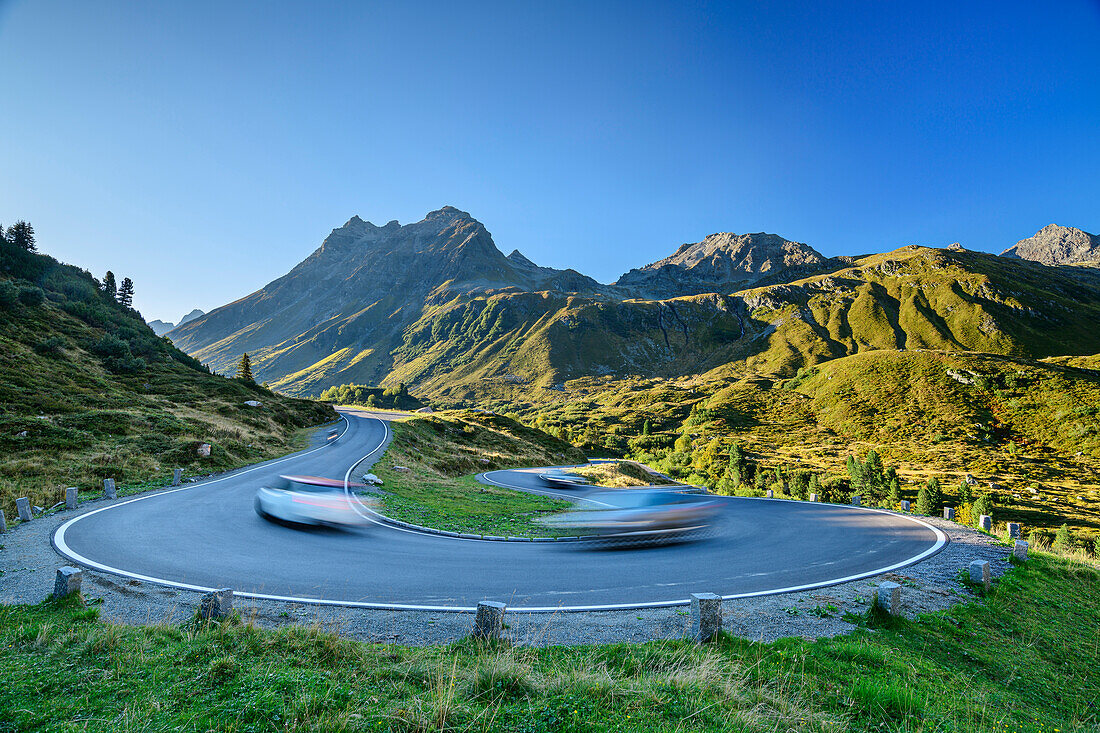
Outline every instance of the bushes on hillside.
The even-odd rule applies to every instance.
[[[330,387],[321,393],[320,400],[337,404],[351,404],[388,409],[415,410],[423,407],[424,403],[410,394],[406,386],[402,383],[392,387],[382,388],[351,384]]]

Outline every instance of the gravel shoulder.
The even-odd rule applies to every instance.
[[[925,520],[945,532],[951,540],[943,550],[921,563],[880,576],[804,592],[726,601],[723,605],[725,629],[742,638],[766,642],[785,637],[819,638],[847,633],[856,627],[842,619],[847,612],[862,614],[870,605],[875,585],[887,579],[902,584],[902,611],[908,618],[974,599],[973,594],[957,581],[957,574],[977,558],[990,561],[995,579],[1009,569],[1010,549],[987,535],[938,519]],[[472,614],[413,611],[388,611],[314,605],[236,598],[236,606],[243,618],[265,628],[292,624],[319,625],[343,636],[367,642],[418,645],[446,643],[468,636],[473,622]],[[634,642],[684,637],[691,628],[687,607],[622,611],[515,614],[507,615],[508,633],[516,643],[537,646]],[[10,528],[0,539],[0,604],[38,604],[52,591],[55,569],[67,563],[50,546],[54,529],[75,515],[115,502],[83,502],[77,510],[53,512]],[[83,590],[86,601],[101,608],[101,618],[119,624],[181,623],[191,618],[199,603],[199,594],[84,569]]]

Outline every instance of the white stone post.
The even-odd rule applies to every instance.
[[[1029,542],[1024,540],[1016,540],[1014,544],[1013,555],[1014,558],[1019,561],[1026,561],[1029,547]]]
[[[721,596],[711,593],[691,594],[692,639],[699,643],[713,642],[717,637],[722,627],[721,608]]]
[[[975,584],[981,584],[984,590],[988,591],[991,586],[991,569],[989,561],[979,560],[971,561],[969,568],[969,574],[971,582]]]
[[[874,602],[876,606],[884,610],[892,616],[896,616],[900,614],[900,601],[901,587],[898,583],[890,581],[883,581],[875,590]]]
[[[909,512],[911,507],[910,501],[906,500],[902,500],[900,503],[900,510],[903,512]]]
[[[979,528],[987,532],[992,532],[992,519],[991,515],[981,515],[978,522]]]
[[[0,533],[5,533],[7,530],[6,518],[4,514],[3,510],[0,510]]]
[[[861,495],[853,495],[851,498],[851,504],[857,507],[861,506]]]
[[[199,613],[201,619],[222,619],[232,615],[234,603],[234,591],[229,588],[223,588],[206,594],[201,597]]]
[[[1020,538],[1021,534],[1021,527],[1020,523],[1014,522],[1008,522],[1006,526],[1007,526],[1007,534],[1010,539],[1016,539]]]
[[[774,497],[774,493],[772,489],[767,489],[765,492],[765,497],[768,498],[772,498]]]
[[[104,493],[104,497],[108,499],[113,499],[117,498],[117,491],[115,481],[113,478],[108,478],[103,480]]]
[[[175,468],[173,472],[173,477],[172,486],[176,486],[180,485],[182,478],[182,468]]]
[[[506,607],[505,603],[490,601],[482,601],[478,603],[473,633],[474,638],[486,640],[500,640],[503,636],[503,624]]]
[[[16,498],[16,505],[19,518],[22,522],[28,522],[32,520],[33,516],[29,500],[25,497]]]
[[[809,494],[809,501],[812,502],[817,502],[819,501],[818,494],[814,493],[810,493],[812,494]]]
[[[70,566],[65,566],[58,569],[56,573],[53,597],[58,598],[65,597],[74,593],[78,593],[81,589],[82,579],[82,573],[80,569]]]
[[[943,517],[945,520],[954,521],[955,519],[955,507],[944,507],[943,513]]]
[[[75,509],[78,504],[78,488],[74,487],[66,487],[65,502],[66,509]]]

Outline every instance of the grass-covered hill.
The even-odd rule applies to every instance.
[[[1033,359],[952,351],[878,349],[839,358],[800,371],[788,379],[756,375],[709,375],[676,379],[635,379],[591,378],[569,381],[556,401],[524,399],[518,388],[489,399],[486,404],[595,452],[639,458],[691,482],[716,486],[735,442],[762,467],[792,475],[813,471],[823,480],[848,481],[847,457],[875,451],[901,474],[903,498],[915,500],[918,484],[934,476],[943,484],[945,504],[958,505],[958,485],[968,472],[979,482],[973,494],[987,493],[989,482],[1001,485],[995,521],[1023,521],[1025,528],[1051,531],[1066,521],[1085,538],[1100,535],[1100,379],[1096,357]],[[764,489],[753,484],[746,489],[759,494]]]
[[[9,518],[14,516],[14,498],[27,495],[33,504],[48,507],[64,498],[64,486],[92,489],[108,476],[123,484],[170,476],[172,468],[181,467],[188,473],[206,473],[264,459],[292,449],[300,443],[299,429],[334,419],[332,408],[314,402],[283,397],[256,385],[218,376],[150,330],[138,313],[117,303],[88,272],[0,241],[0,452],[0,506]],[[202,443],[212,444],[210,458],[199,458],[196,448]],[[262,402],[259,408],[244,405],[250,399]]]

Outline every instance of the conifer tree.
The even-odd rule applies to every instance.
[[[643,423],[642,434],[644,436],[649,436],[651,433],[651,424],[648,419]]]
[[[960,482],[959,491],[959,502],[960,506],[968,504],[972,501],[971,485],[965,480]]]
[[[854,456],[849,455],[847,461],[847,468],[850,479],[850,486],[853,492],[857,493],[862,489],[863,485],[862,465]]]
[[[926,484],[920,488],[914,509],[915,513],[922,515],[931,515],[933,511],[931,492],[928,485]]]
[[[983,515],[992,516],[993,512],[994,504],[991,498],[988,494],[983,494],[976,499],[973,504],[971,509],[971,513],[973,521],[976,525],[979,519]]]
[[[114,301],[117,297],[117,285],[115,276],[113,272],[108,270],[105,275],[103,281],[103,289],[106,295]]]
[[[7,241],[16,246],[28,251],[32,252],[36,251],[34,228],[26,221],[20,220],[8,227],[5,234]]]
[[[119,286],[116,297],[118,302],[126,308],[131,308],[133,299],[134,289],[133,282],[129,277],[125,277]]]
[[[933,475],[927,482],[932,512],[929,513],[934,513],[939,510],[943,503],[943,498],[941,486],[937,478]]]
[[[1061,554],[1068,554],[1074,547],[1073,537],[1067,523],[1064,523],[1056,532],[1054,541],[1052,545],[1053,550]]]
[[[252,373],[249,354],[244,353],[241,358],[238,364],[236,377],[247,382],[254,383],[254,378]]]
[[[821,498],[821,490],[819,476],[815,473],[810,476],[808,488],[808,492],[812,494],[816,494],[819,499]]]
[[[887,496],[885,501],[887,508],[893,509],[898,507],[901,500],[900,495],[900,483],[895,470],[892,468],[887,471]]]
[[[726,477],[731,481],[734,487],[739,486],[746,481],[746,461],[742,450],[739,444],[735,443],[730,447],[729,459],[726,473]]]

